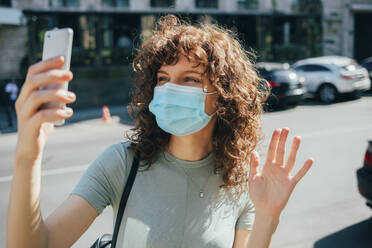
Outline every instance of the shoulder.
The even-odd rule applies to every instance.
[[[104,149],[94,161],[90,165],[86,171],[84,177],[95,179],[93,181],[99,182],[102,184],[109,184],[116,189],[121,187],[121,183],[128,173],[129,167],[133,158],[133,154],[128,150],[130,143],[128,142],[119,142],[110,145]]]
[[[131,151],[129,150],[130,142],[120,142],[112,144],[105,149],[96,160],[98,165],[101,166],[104,171],[114,175],[121,171],[125,172],[127,170],[128,164],[130,164],[131,160],[133,160],[133,155]]]
[[[130,147],[130,143],[129,141],[125,141],[123,142],[119,142],[112,144],[105,149],[103,153],[105,155],[113,155],[117,157],[119,157],[124,160],[131,156],[132,154],[129,147]]]
[[[101,213],[106,206],[110,204],[112,205],[117,203],[120,198],[121,193],[128,174],[129,174],[129,167],[133,158],[130,151],[128,150],[130,143],[128,142],[118,142],[106,147],[102,153],[92,162],[86,171],[85,171],[80,180],[72,192],[84,197],[89,202]]]

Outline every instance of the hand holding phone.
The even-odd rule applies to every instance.
[[[44,38],[42,61],[58,56],[64,56],[64,62],[60,69],[70,70],[70,66],[72,46],[73,36],[73,31],[71,28],[67,28],[59,29],[55,28],[46,32]],[[68,81],[63,83],[50,84],[39,88],[40,90],[49,89],[59,89],[68,90]],[[62,102],[58,101],[53,101],[41,105],[39,109],[54,108],[65,108],[66,104]],[[65,124],[65,119],[60,119],[56,121],[53,123],[58,126]]]

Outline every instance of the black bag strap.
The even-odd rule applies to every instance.
[[[115,248],[118,236],[120,226],[123,214],[129,195],[132,188],[139,164],[140,155],[139,151],[138,153],[137,151],[133,161],[129,176],[122,194],[116,219],[115,224],[113,236],[111,246],[111,248]]]

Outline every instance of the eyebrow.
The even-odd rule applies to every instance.
[[[190,73],[195,73],[201,75],[204,73],[194,70],[186,70],[188,71],[184,71],[183,74]],[[168,73],[162,70],[158,70],[158,73],[161,73],[168,74]]]
[[[168,73],[162,70],[158,70],[158,72],[156,73],[161,73],[168,74]]]
[[[202,75],[204,73],[194,70],[188,70],[183,73],[194,73]]]

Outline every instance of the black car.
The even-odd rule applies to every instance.
[[[367,70],[369,74],[369,76],[372,82],[372,57],[368,57],[370,58],[367,58],[362,61],[361,61],[360,65],[366,69],[367,69]],[[372,85],[371,83],[371,89],[369,90],[372,90]]]
[[[271,94],[267,101],[267,106],[266,106],[268,110],[273,109],[280,108],[284,107],[288,105],[293,106],[297,106],[303,99],[306,92],[304,85],[304,78],[299,77],[295,70],[291,69],[288,63],[259,62],[255,65],[260,76],[268,81],[271,86]]]
[[[372,208],[372,138],[370,141],[369,139],[369,143],[364,159],[364,163],[363,167],[359,168],[357,171],[357,175],[358,189],[360,193],[366,200],[366,205]]]

